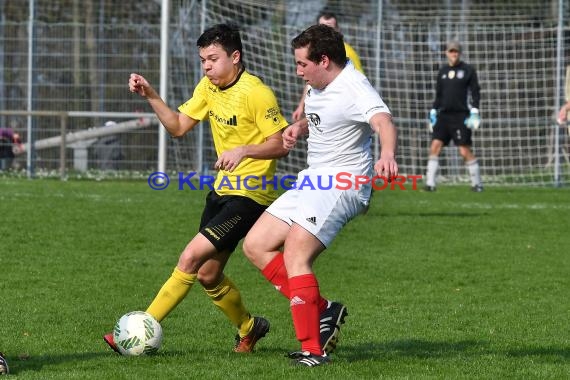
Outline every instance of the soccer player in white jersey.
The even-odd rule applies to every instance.
[[[312,269],[313,262],[331,243],[343,226],[365,209],[371,195],[371,184],[338,187],[337,174],[348,173],[352,176],[374,176],[374,172],[387,178],[398,175],[398,166],[395,158],[397,134],[389,109],[364,75],[347,63],[342,34],[325,25],[313,25],[292,40],[298,76],[302,77],[310,87],[305,102],[306,118],[291,125],[283,133],[284,146],[291,150],[299,138],[308,134],[308,168],[299,173],[295,188],[284,193],[264,212],[246,236],[243,247],[247,257],[278,290],[289,298],[293,322],[297,338],[301,344],[301,350],[288,354],[297,364],[311,367],[329,362],[326,350],[321,348],[320,329],[328,323],[337,324],[333,328],[337,334],[347,309],[341,304],[328,302],[321,297],[317,280]],[[381,145],[380,159],[374,164],[370,148],[374,131],[379,134]]]

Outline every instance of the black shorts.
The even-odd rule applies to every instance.
[[[219,252],[226,251],[233,252],[241,239],[245,237],[248,232],[267,207],[260,204],[247,197],[234,195],[227,195],[221,196],[214,191],[210,191],[206,198],[206,204],[202,214],[200,226],[200,233],[206,237],[215,247]]]
[[[472,133],[471,129],[467,128],[464,123],[469,114],[460,112],[458,113],[449,113],[441,112],[438,116],[436,123],[433,128],[432,139],[435,139],[443,141],[444,145],[448,145],[452,139],[457,147],[462,145],[469,146],[473,145],[471,138]]]

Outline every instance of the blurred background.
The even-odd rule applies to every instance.
[[[202,75],[195,41],[204,29],[218,22],[235,22],[241,27],[244,44],[244,60],[248,70],[262,78],[275,92],[288,121],[301,96],[303,82],[297,78],[289,41],[305,28],[315,23],[318,12],[325,8],[337,14],[341,31],[360,56],[366,74],[390,108],[399,131],[399,161],[403,175],[424,174],[430,140],[426,119],[435,96],[436,72],[445,61],[444,51],[447,40],[458,39],[463,45],[463,60],[477,68],[481,89],[482,127],[474,133],[474,146],[485,184],[567,185],[570,181],[568,128],[556,125],[555,114],[570,93],[565,69],[570,63],[570,0],[501,0],[423,1],[399,0],[355,1],[295,0],[287,1],[235,0],[231,1],[201,0],[0,0],[0,128],[20,139],[12,142],[15,155],[4,170],[29,176],[82,177],[137,177],[158,170],[208,173],[216,158],[207,122],[180,139],[160,138],[160,128],[145,100],[127,91],[129,73],[138,72],[164,91],[167,103],[174,109],[189,98]],[[468,176],[456,149],[445,149],[440,159],[441,182],[468,183]],[[281,173],[295,173],[305,166],[305,144],[301,145],[278,165]],[[167,10],[166,37],[161,32],[161,15]]]

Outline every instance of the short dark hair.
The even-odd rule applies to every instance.
[[[239,28],[233,24],[217,24],[205,30],[197,40],[197,46],[200,48],[204,48],[214,44],[220,45],[229,57],[236,49],[240,54],[240,61],[243,61],[243,47],[240,35]]]
[[[293,50],[306,47],[308,48],[308,59],[315,63],[319,63],[323,56],[327,56],[334,63],[341,67],[346,65],[347,58],[342,34],[334,29],[326,25],[313,25],[294,38],[291,43]]]
[[[327,20],[331,19],[335,19],[338,25],[338,18],[335,13],[332,12],[326,9],[324,9],[320,11],[316,19],[316,23],[318,24],[320,19],[323,18]]]

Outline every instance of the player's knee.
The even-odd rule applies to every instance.
[[[255,240],[256,239],[252,237],[251,238],[249,234],[244,240],[242,247],[244,253],[247,258],[251,261],[253,261],[258,255],[258,245]]]
[[[196,253],[191,250],[187,247],[182,253],[179,258],[177,267],[182,271],[186,273],[196,273],[198,270],[202,261],[196,254]]]
[[[222,273],[211,269],[211,268],[206,269],[202,268],[198,271],[197,278],[200,283],[205,289],[209,289],[214,287],[219,284],[223,277]]]

